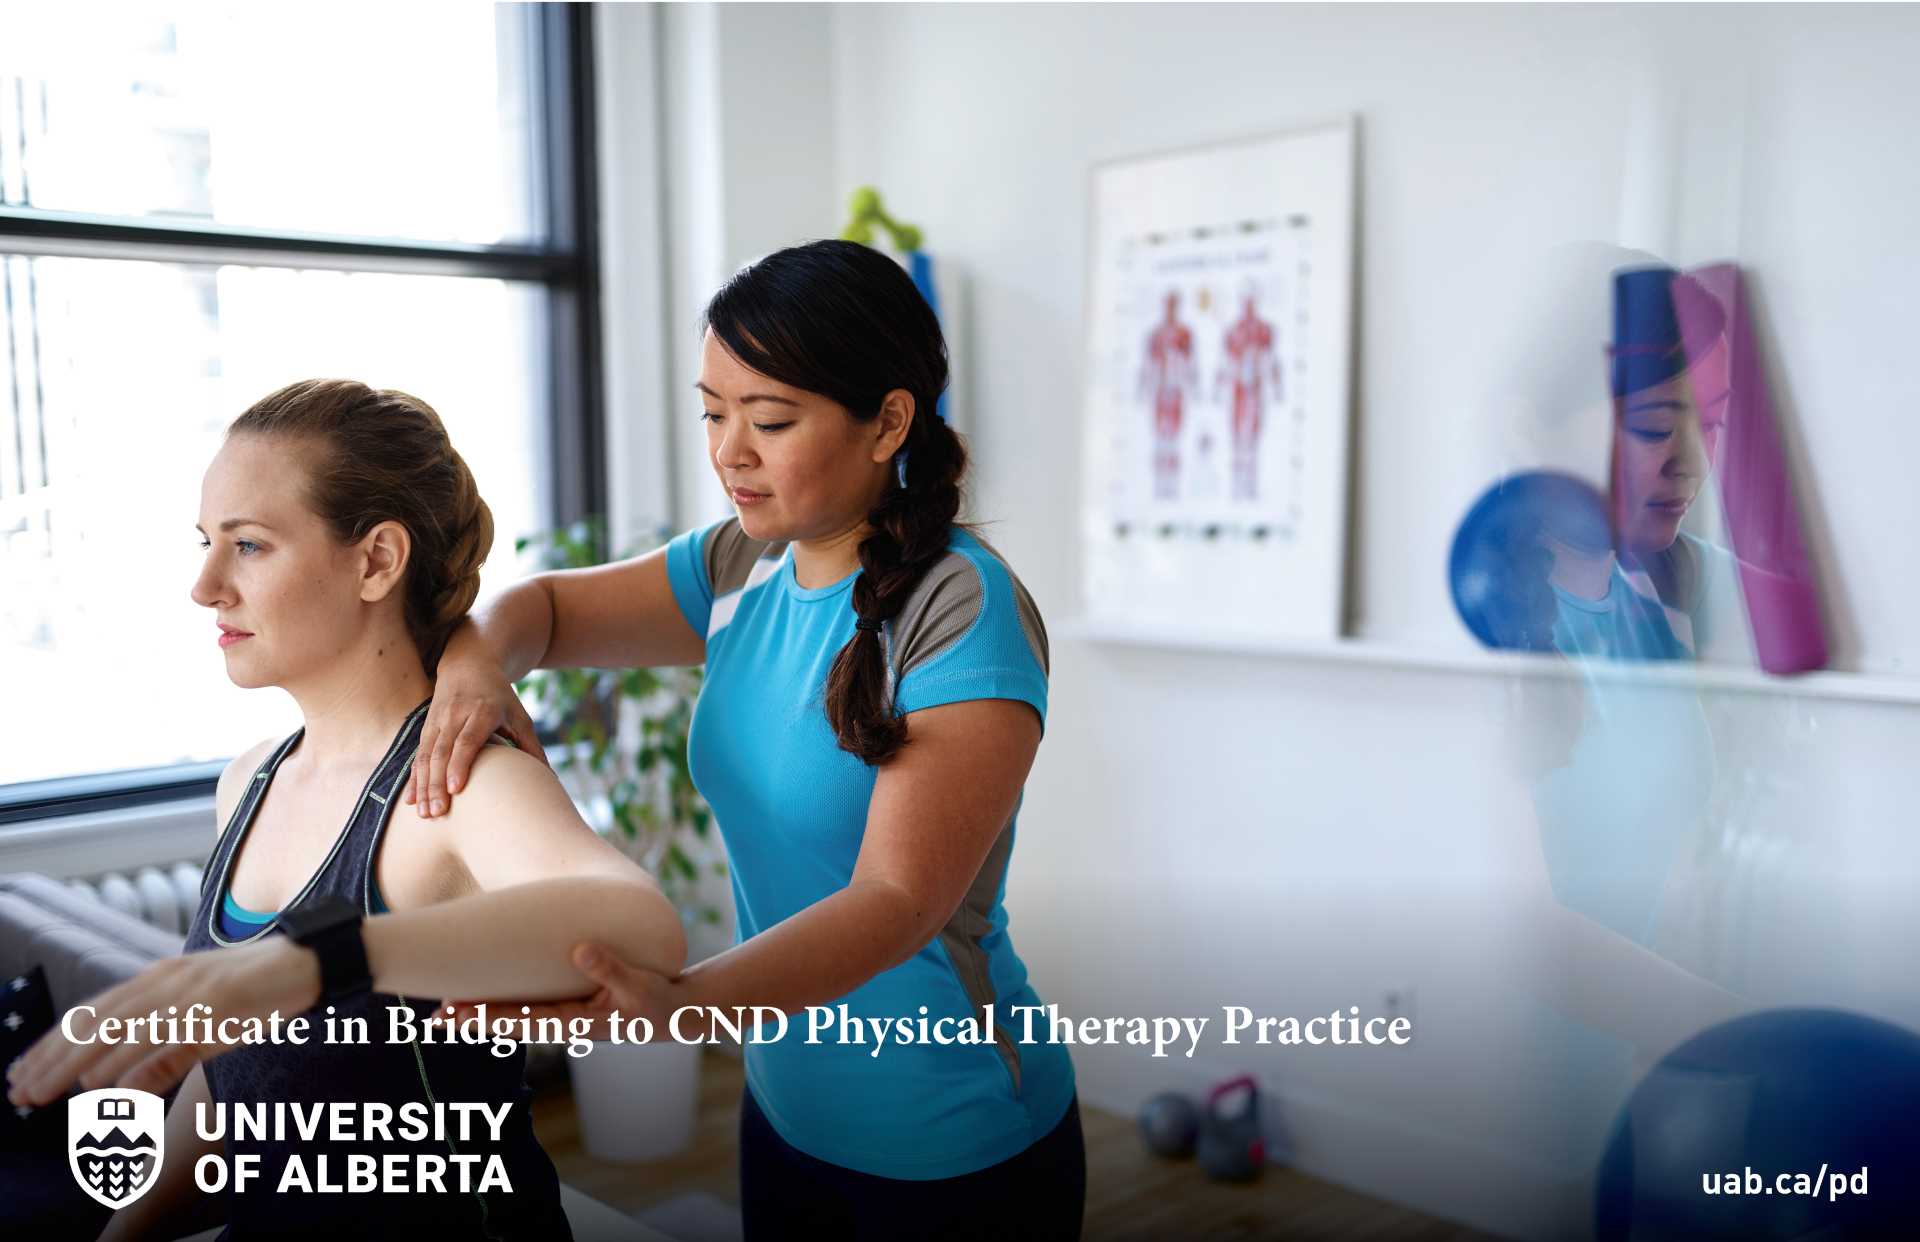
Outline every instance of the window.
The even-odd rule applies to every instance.
[[[515,576],[514,538],[601,510],[587,6],[497,5],[284,10],[280,5],[190,10],[172,18],[128,10],[106,24],[81,13],[0,13],[0,822],[207,787],[221,760],[298,722],[285,696],[241,692],[226,680],[209,616],[186,597],[199,563],[198,484],[226,423],[260,396],[296,378],[343,375],[419,394],[440,412],[494,512],[499,537],[483,575],[489,588]]]

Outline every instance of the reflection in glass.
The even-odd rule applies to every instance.
[[[1688,680],[1621,674],[1620,663],[1735,661],[1778,673],[1821,667],[1827,658],[1817,599],[1737,269],[1727,264],[1686,273],[1624,253],[1604,270],[1591,265],[1567,303],[1582,305],[1604,275],[1610,297],[1606,405],[1586,407],[1595,421],[1561,434],[1588,444],[1606,419],[1606,470],[1590,480],[1565,471],[1523,470],[1496,481],[1469,509],[1454,539],[1448,574],[1464,623],[1485,646],[1559,656],[1511,679],[1509,726],[1519,804],[1530,814],[1527,875],[1513,892],[1535,949],[1513,998],[1539,1083],[1541,1153],[1577,1173],[1597,1168],[1627,1098],[1680,1043],[1752,1008],[1742,975],[1689,951],[1674,929],[1716,917],[1739,917],[1740,902],[1714,903],[1752,881],[1754,804],[1779,800],[1777,752],[1717,736],[1729,713],[1714,713]],[[1523,364],[1555,370],[1558,356]]]
[[[1612,273],[1613,339],[1608,349],[1612,431],[1605,497],[1572,476],[1531,470],[1500,480],[1475,503],[1456,534],[1449,570],[1456,606],[1468,628],[1487,646],[1610,660],[1709,660],[1754,663],[1774,674],[1823,668],[1828,654],[1815,584],[1737,268],[1722,263],[1686,275],[1664,266],[1631,267]],[[1610,532],[1605,540],[1596,539],[1596,505]]]

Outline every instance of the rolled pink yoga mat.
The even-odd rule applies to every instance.
[[[1726,524],[1761,669],[1777,674],[1811,671],[1827,665],[1828,649],[1816,586],[1737,266],[1729,263],[1706,266],[1673,278],[1672,289],[1674,308],[1703,415],[1720,395],[1711,390],[1724,380],[1726,409],[1716,465]],[[1724,364],[1713,352],[1725,348]]]

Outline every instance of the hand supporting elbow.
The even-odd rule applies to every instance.
[[[636,879],[619,878],[606,880],[608,890],[601,907],[611,916],[603,938],[590,935],[581,937],[583,941],[598,941],[615,956],[629,964],[673,979],[685,969],[688,949],[685,930],[678,911],[651,878],[643,875]]]

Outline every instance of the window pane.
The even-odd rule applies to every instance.
[[[284,694],[237,690],[226,678],[211,614],[187,597],[202,555],[196,530],[201,476],[227,423],[255,400],[292,379],[339,375],[412,392],[439,410],[495,515],[497,539],[482,576],[485,590],[514,578],[513,538],[542,525],[546,437],[540,384],[544,290],[537,286],[478,279],[0,256],[5,337],[0,343],[0,783],[228,757],[263,737],[297,728],[297,716]]]
[[[187,218],[263,229],[483,243],[533,239],[528,23],[523,6],[454,5],[206,7],[168,14],[134,6],[115,8],[108,20],[88,6],[16,5],[0,9],[0,200],[6,204],[111,215]]]

